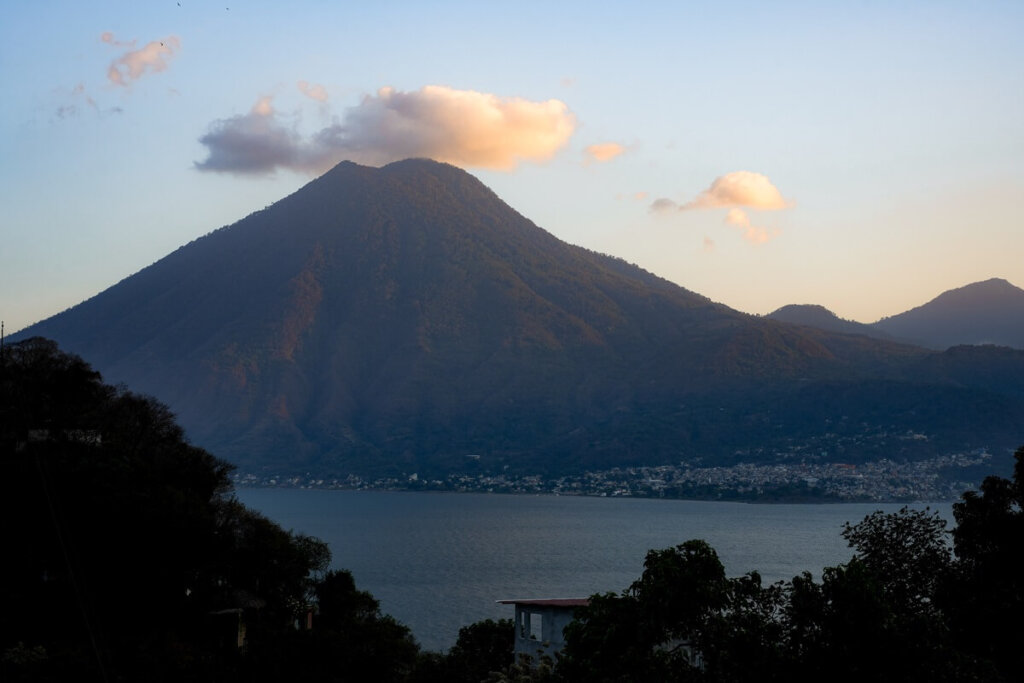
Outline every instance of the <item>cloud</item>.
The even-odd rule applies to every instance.
[[[780,234],[780,232],[777,228],[770,231],[764,227],[756,226],[752,224],[749,217],[746,212],[738,208],[731,208],[727,213],[724,219],[726,223],[743,229],[744,233],[743,237],[748,241],[755,244],[762,244],[767,242]]]
[[[460,166],[512,170],[522,161],[542,162],[550,158],[567,143],[575,128],[575,117],[560,100],[538,102],[440,86],[426,86],[410,93],[384,87],[345,112],[342,119],[304,139],[293,129],[280,123],[265,97],[248,114],[216,121],[199,141],[208,148],[208,159],[196,163],[197,169],[244,174],[264,174],[282,168],[320,174],[344,159],[375,166],[410,157],[426,157]]]
[[[369,163],[384,163],[408,157],[424,156],[458,165],[510,170],[522,160],[544,161],[552,157],[568,140],[575,128],[575,118],[561,101],[534,102],[520,98],[502,98],[495,95],[440,86],[427,86],[415,92],[403,92],[384,87],[374,96],[366,97],[361,104],[347,111],[343,123],[320,132],[317,137],[319,141],[355,155]]]
[[[251,114],[255,116],[266,118],[274,116],[275,112],[272,105],[273,96],[263,96],[254,104],[251,110]]]
[[[304,80],[300,80],[297,84],[299,90],[306,96],[319,102],[326,102],[328,99],[328,94],[323,85],[317,84],[311,84]]]
[[[159,72],[166,69],[168,60],[180,49],[180,40],[173,35],[161,40],[150,42],[140,49],[129,50],[111,63],[107,73],[108,81],[120,86],[127,86],[132,82],[139,79],[148,72]],[[120,47],[134,47],[136,41],[124,42],[116,41],[111,32],[106,32],[100,38],[105,42]]]
[[[715,247],[715,243],[712,239],[707,236],[703,237],[703,247],[705,252],[710,252],[714,251]]]
[[[102,109],[96,101],[87,91],[84,83],[79,83],[68,93],[58,89],[57,94],[65,101],[56,108],[55,115],[61,119],[65,119],[77,116],[84,111],[91,111],[102,117],[111,114],[120,114],[123,110],[119,107],[113,107]]]
[[[666,214],[680,210],[680,205],[676,202],[667,198],[656,198],[651,204],[649,208],[651,213],[660,214]]]
[[[745,240],[755,244],[764,244],[782,233],[778,228],[769,229],[752,223],[746,209],[770,211],[792,208],[793,202],[786,200],[765,175],[747,171],[736,171],[716,178],[708,188],[700,193],[691,201],[681,204],[667,198],[656,199],[650,206],[650,213],[663,214],[696,210],[726,208],[725,223],[741,229]],[[705,250],[714,248],[714,243],[705,237]]]
[[[298,134],[277,122],[270,95],[260,98],[247,114],[219,121],[212,125],[209,132],[198,140],[210,150],[209,157],[203,162],[195,164],[199,170],[257,175],[270,173],[278,166],[302,166],[301,154],[302,144]]]
[[[715,179],[709,188],[703,191],[693,200],[681,206],[680,210],[738,207],[745,207],[762,210],[776,210],[788,208],[793,204],[784,199],[779,191],[765,175],[747,171],[735,171]]]
[[[602,163],[607,162],[611,160],[625,152],[625,147],[620,144],[613,142],[605,142],[607,143],[594,144],[585,148],[585,154],[587,157],[587,163],[597,162]]]
[[[126,41],[117,41],[112,32],[108,31],[101,34],[101,40],[106,43],[120,47],[134,47],[136,43],[136,40]]]

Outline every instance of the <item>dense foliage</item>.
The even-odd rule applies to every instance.
[[[317,596],[325,607],[320,618],[333,621],[319,633],[328,634],[352,621],[381,627],[367,636],[379,648],[402,642],[412,651],[406,662],[415,660],[416,647],[406,629],[379,616],[375,603],[337,573],[319,577],[330,561],[327,546],[317,539],[289,532],[237,502],[231,495],[228,464],[187,443],[167,408],[153,400],[106,384],[81,358],[61,353],[51,341],[34,339],[3,348],[0,358],[0,520],[7,553],[0,567],[0,680],[230,680],[243,672],[260,681],[268,671],[280,671],[279,649],[264,646],[300,635]],[[357,614],[332,612],[352,596],[364,600]],[[374,670],[384,670],[401,656],[392,648]]]

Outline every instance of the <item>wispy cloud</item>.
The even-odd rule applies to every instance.
[[[66,119],[75,117],[86,111],[90,111],[102,117],[111,114],[119,114],[124,111],[119,107],[102,108],[87,90],[84,83],[78,83],[69,93],[62,89],[56,89],[57,94],[64,102],[56,108],[55,115],[60,119]]]
[[[342,119],[304,139],[295,129],[280,122],[266,97],[247,114],[215,121],[199,141],[208,149],[208,158],[195,164],[200,170],[246,174],[266,174],[282,168],[311,173],[323,172],[343,159],[374,166],[409,157],[426,157],[460,166],[512,170],[522,161],[544,162],[565,145],[575,129],[575,118],[564,103],[555,99],[539,102],[441,86],[428,86],[408,93],[385,87],[346,111]]]
[[[611,142],[606,142],[587,146],[584,151],[587,163],[602,163],[610,161],[619,156],[625,152],[625,147],[619,143]]]
[[[762,244],[767,242],[780,234],[780,230],[776,228],[771,230],[760,226],[756,226],[752,224],[748,215],[744,210],[737,208],[730,208],[723,221],[728,224],[742,229],[744,239],[755,244]]]
[[[736,171],[716,178],[709,187],[687,202],[681,204],[669,198],[657,198],[649,206],[651,213],[666,214],[696,210],[726,208],[725,223],[742,229],[744,240],[761,245],[782,233],[778,228],[770,229],[753,224],[746,210],[773,211],[791,208],[795,203],[785,199],[777,188],[765,175],[748,171]],[[709,243],[706,237],[705,248]]]
[[[168,60],[172,58],[180,48],[180,39],[172,35],[163,39],[149,42],[142,48],[129,50],[113,61],[108,68],[107,77],[110,82],[120,86],[127,86],[149,72],[160,72],[167,68]],[[117,47],[134,47],[137,41],[117,41],[111,32],[105,32],[101,37],[102,41]]]
[[[304,80],[299,80],[297,86],[302,94],[310,98],[319,102],[326,102],[328,99],[328,93],[324,86],[319,84],[312,84]]]

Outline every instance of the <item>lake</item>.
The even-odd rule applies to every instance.
[[[443,651],[455,643],[459,628],[482,619],[512,618],[512,606],[496,605],[495,600],[517,598],[585,597],[598,592],[619,592],[640,576],[646,550],[670,547],[694,538],[705,539],[717,550],[729,577],[757,569],[766,582],[789,578],[807,569],[820,578],[821,568],[847,561],[853,555],[839,534],[845,521],[857,522],[875,510],[898,511],[900,504],[769,505],[648,499],[442,493],[378,492],[266,488],[237,490],[239,500],[288,529],[319,537],[330,545],[333,567],[352,570],[358,588],[374,594],[385,612],[410,627],[423,648]],[[932,505],[946,520],[951,520],[951,504]]]

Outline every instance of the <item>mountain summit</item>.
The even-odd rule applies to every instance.
[[[871,325],[872,329],[935,349],[944,349],[957,344],[992,344],[1024,349],[1024,291],[1003,279],[994,278],[944,292],[930,302],[900,314],[885,318]]]
[[[87,301],[19,334],[47,336],[89,361],[110,380],[158,397],[173,408],[194,441],[250,470],[344,473],[449,471],[467,466],[553,471],[624,464],[670,462],[695,454],[714,458],[825,429],[815,418],[784,416],[783,406],[799,411],[806,401],[820,411],[826,382],[857,382],[853,397],[833,407],[854,419],[863,413],[878,380],[915,381],[930,352],[880,341],[798,327],[741,314],[613,257],[566,244],[522,217],[474,177],[454,167],[426,160],[405,160],[375,169],[344,162],[283,200],[189,244]],[[897,425],[914,413],[922,388],[907,388],[885,418]],[[1017,409],[999,398],[993,420],[1002,425]],[[954,392],[933,408],[955,409],[967,394]]]
[[[861,323],[840,318],[823,306],[811,304],[790,304],[782,307],[766,315],[767,318],[789,323],[849,334],[859,334],[882,338],[889,338],[889,336],[875,330],[870,326]]]

